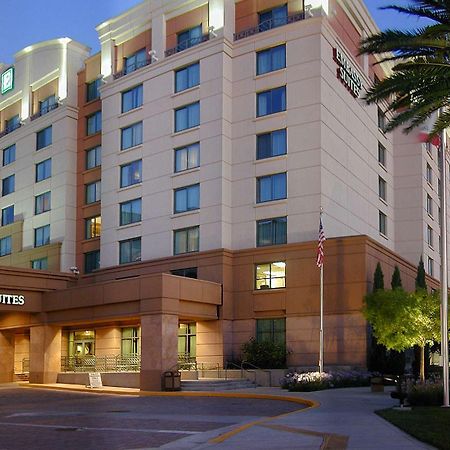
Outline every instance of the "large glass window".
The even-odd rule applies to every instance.
[[[143,140],[143,126],[142,122],[139,122],[124,128],[121,131],[121,150],[123,150],[142,144]]]
[[[142,201],[139,197],[138,199],[134,199],[120,204],[120,224],[121,226],[139,222],[142,220]]]
[[[86,199],[86,204],[89,204],[97,202],[101,200],[101,182],[99,179],[98,181],[85,185]]]
[[[195,252],[199,251],[199,225],[194,227],[187,228],[176,230],[174,230],[174,253],[175,255],[184,253]]]
[[[197,126],[200,124],[200,103],[196,102],[189,105],[184,106],[175,110],[175,132],[177,132]]]
[[[86,168],[87,170],[101,165],[101,146],[99,146],[86,150]]]
[[[175,71],[175,92],[179,92],[190,88],[196,86],[200,84],[200,63],[197,62],[181,69]]]
[[[42,101],[39,102],[39,112],[42,116],[43,115],[55,108],[56,103],[56,99],[55,95],[51,95]]]
[[[171,270],[170,272],[173,276],[174,275],[196,279],[197,279],[197,271],[198,273],[197,267],[191,267],[187,268],[184,268]]]
[[[31,261],[31,268],[35,270],[48,270],[48,259],[47,257],[43,257],[43,258],[36,259]]]
[[[255,286],[256,290],[267,289],[285,288],[286,268],[286,263],[281,261],[277,262],[257,264],[255,272]]]
[[[48,159],[43,161],[37,164],[36,165],[36,182],[39,182],[46,179],[51,177],[52,170],[51,169],[51,158]]]
[[[51,207],[51,192],[49,191],[44,193],[43,193],[35,197],[35,214],[37,215],[46,212],[46,211],[50,211]]]
[[[286,244],[287,240],[287,217],[276,217],[278,218],[265,219],[257,221],[257,247],[264,246],[282,244]]]
[[[86,122],[87,120],[87,135],[89,136],[97,133],[101,131],[102,127],[102,115],[101,111],[98,111],[93,114],[87,117]]]
[[[50,243],[50,225],[44,225],[46,226],[39,227],[34,230],[35,231],[34,236],[35,237],[34,242],[34,247],[38,247],[46,245]]]
[[[52,126],[50,126],[38,132],[37,133],[37,137],[36,150],[39,150],[52,144]]]
[[[133,88],[122,93],[122,113],[126,112],[139,107],[143,105],[143,85],[141,84]]]
[[[196,323],[192,322],[193,323],[180,323],[178,333],[178,363],[180,368],[190,369],[196,360]]]
[[[387,236],[387,216],[381,211],[379,211],[379,231],[383,236]]]
[[[282,130],[277,130],[267,133],[261,134],[257,136],[257,159],[263,159],[285,154],[286,154],[287,150],[287,136],[286,129],[280,129]]]
[[[99,89],[101,85],[101,80],[102,79],[98,78],[86,84],[86,101],[89,102],[94,100],[100,98],[100,94]]]
[[[122,328],[121,347],[121,356],[127,356],[138,355],[141,353],[140,348],[140,327],[128,327],[126,328]]]
[[[11,254],[12,250],[12,240],[11,236],[7,236],[0,239],[0,257],[5,256]]]
[[[174,192],[174,213],[178,213],[192,210],[199,209],[200,205],[200,185],[198,184],[193,185],[177,189]]]
[[[147,56],[146,49],[144,48],[125,58],[124,65],[124,70],[125,74],[130,73],[140,68],[145,66],[147,63]]]
[[[10,164],[14,162],[16,158],[16,148],[15,144],[13,144],[3,150],[3,166],[5,166]]]
[[[257,117],[273,114],[282,111],[286,111],[286,86],[281,87],[272,89],[258,93],[257,94]]]
[[[82,357],[91,356],[95,355],[95,330],[80,330],[80,331],[69,332],[69,356]],[[94,361],[92,358],[90,361]]]
[[[265,31],[287,24],[287,20],[288,14],[287,4],[286,4],[258,13],[259,19],[259,31],[261,32]]]
[[[256,201],[259,203],[281,199],[285,199],[287,196],[287,178],[286,173],[278,173],[280,174],[275,174],[261,177],[257,178],[257,197]]]
[[[273,71],[281,69],[286,67],[286,48],[285,44],[257,52],[257,75],[259,75]]]
[[[280,318],[278,319],[256,319],[256,338],[257,342],[270,342],[278,344],[285,345],[286,343],[286,318]]]
[[[122,264],[134,262],[141,261],[141,238],[137,237],[119,242],[119,263]]]
[[[190,169],[194,168],[199,167],[200,163],[200,143],[195,143],[187,146],[175,149],[175,172],[179,172]]]
[[[98,237],[100,237],[101,233],[101,216],[96,216],[86,219],[85,220],[85,237],[86,239],[90,239]]]
[[[15,176],[14,174],[7,177],[2,180],[2,196],[5,196],[15,191]]]
[[[16,115],[10,118],[11,119],[6,120],[5,129],[8,133],[13,131],[20,127],[21,125],[20,115]]]
[[[84,261],[85,273],[90,273],[100,268],[100,250],[96,250],[94,251],[88,252],[84,254]]]
[[[181,51],[191,47],[199,44],[202,40],[202,24],[199,25],[184,31],[177,34],[177,51]]]
[[[14,222],[14,205],[11,205],[7,207],[2,209],[1,225],[4,226]]]
[[[120,171],[120,187],[124,187],[136,184],[141,183],[142,179],[142,160],[138,160],[121,166]]]

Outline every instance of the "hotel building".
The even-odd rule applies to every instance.
[[[14,373],[29,372],[30,382],[80,381],[78,370],[105,371],[106,383],[159,390],[163,371],[198,364],[221,367],[240,358],[242,344],[253,337],[287,344],[289,366],[316,366],[319,341],[319,271],[315,263],[320,207],[324,207],[325,247],[325,366],[366,366],[368,328],[361,312],[364,294],[370,290],[375,264],[381,262],[387,280],[398,264],[405,288],[414,288],[415,265],[423,254],[431,285],[439,272],[439,174],[436,148],[419,142],[417,134],[385,133],[383,105],[367,106],[361,98],[363,89],[389,70],[369,56],[357,56],[358,41],[378,30],[361,0],[242,0],[146,1],[97,27],[102,51],[89,57],[87,47],[66,38],[31,45],[15,55],[14,65],[1,67],[0,148],[3,152],[0,245],[3,301],[0,306],[0,381],[12,381]]]

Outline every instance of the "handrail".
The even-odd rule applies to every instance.
[[[127,70],[125,66],[121,71],[113,73],[113,79],[115,80],[131,73],[132,73],[141,68],[150,65],[152,62],[152,58],[146,58],[145,60],[132,64],[131,63]]]
[[[257,370],[261,371],[265,373],[268,375],[269,387],[271,384],[271,371],[268,369],[263,369],[247,361],[243,360],[241,363],[242,370],[246,370],[249,371],[249,369],[245,369],[244,365],[246,364],[256,371]]]
[[[21,121],[13,126],[8,127],[0,133],[0,138],[4,137],[5,136],[10,133],[11,133],[16,130],[22,126],[22,125]]]
[[[55,101],[55,103],[53,103],[45,107],[44,107],[34,114],[30,116],[30,121],[32,121],[56,109],[60,106],[60,105],[59,101]]]
[[[167,57],[171,56],[179,52],[195,46],[201,43],[208,41],[210,39],[210,35],[208,32],[207,34],[203,34],[202,36],[189,39],[181,42],[174,47],[166,50],[165,49],[164,56]]]

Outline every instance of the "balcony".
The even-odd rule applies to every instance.
[[[306,19],[305,18],[305,12],[301,10],[301,12],[289,15],[285,17],[279,18],[273,18],[262,22],[256,26],[246,29],[234,34],[234,40],[236,41],[256,34],[271,30],[272,29],[292,23]]]
[[[125,67],[120,71],[113,74],[113,76],[114,80],[118,79],[135,71],[143,67],[145,67],[151,64],[152,62],[152,58],[148,58],[142,61],[139,61],[133,64],[131,64]]]
[[[16,130],[22,126],[22,123],[20,122],[18,123],[16,123],[10,126],[7,126],[5,130],[1,132],[0,133],[0,138],[1,138],[12,132]]]
[[[127,355],[83,356],[65,356],[61,358],[61,371],[64,372],[139,372],[141,365],[141,356],[136,354],[134,355]]]
[[[30,117],[30,121],[33,121],[42,116],[48,113],[53,110],[54,110],[58,108],[60,104],[58,102],[54,102],[56,103],[53,103],[43,107],[41,107],[39,111],[31,116]]]
[[[165,57],[169,57],[175,54],[200,44],[209,40],[211,38],[210,37],[209,33],[208,33],[201,36],[186,40],[183,41],[176,46],[165,51]]]

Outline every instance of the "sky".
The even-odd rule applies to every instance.
[[[13,63],[13,54],[31,44],[45,40],[62,37],[69,37],[87,45],[92,48],[93,54],[99,50],[97,35],[95,27],[109,18],[118,15],[142,1],[143,0],[0,0],[0,62]],[[393,11],[380,11],[377,7],[389,4],[406,4],[408,0],[365,0],[366,4],[380,28],[413,28],[417,26],[417,19],[410,19]]]

